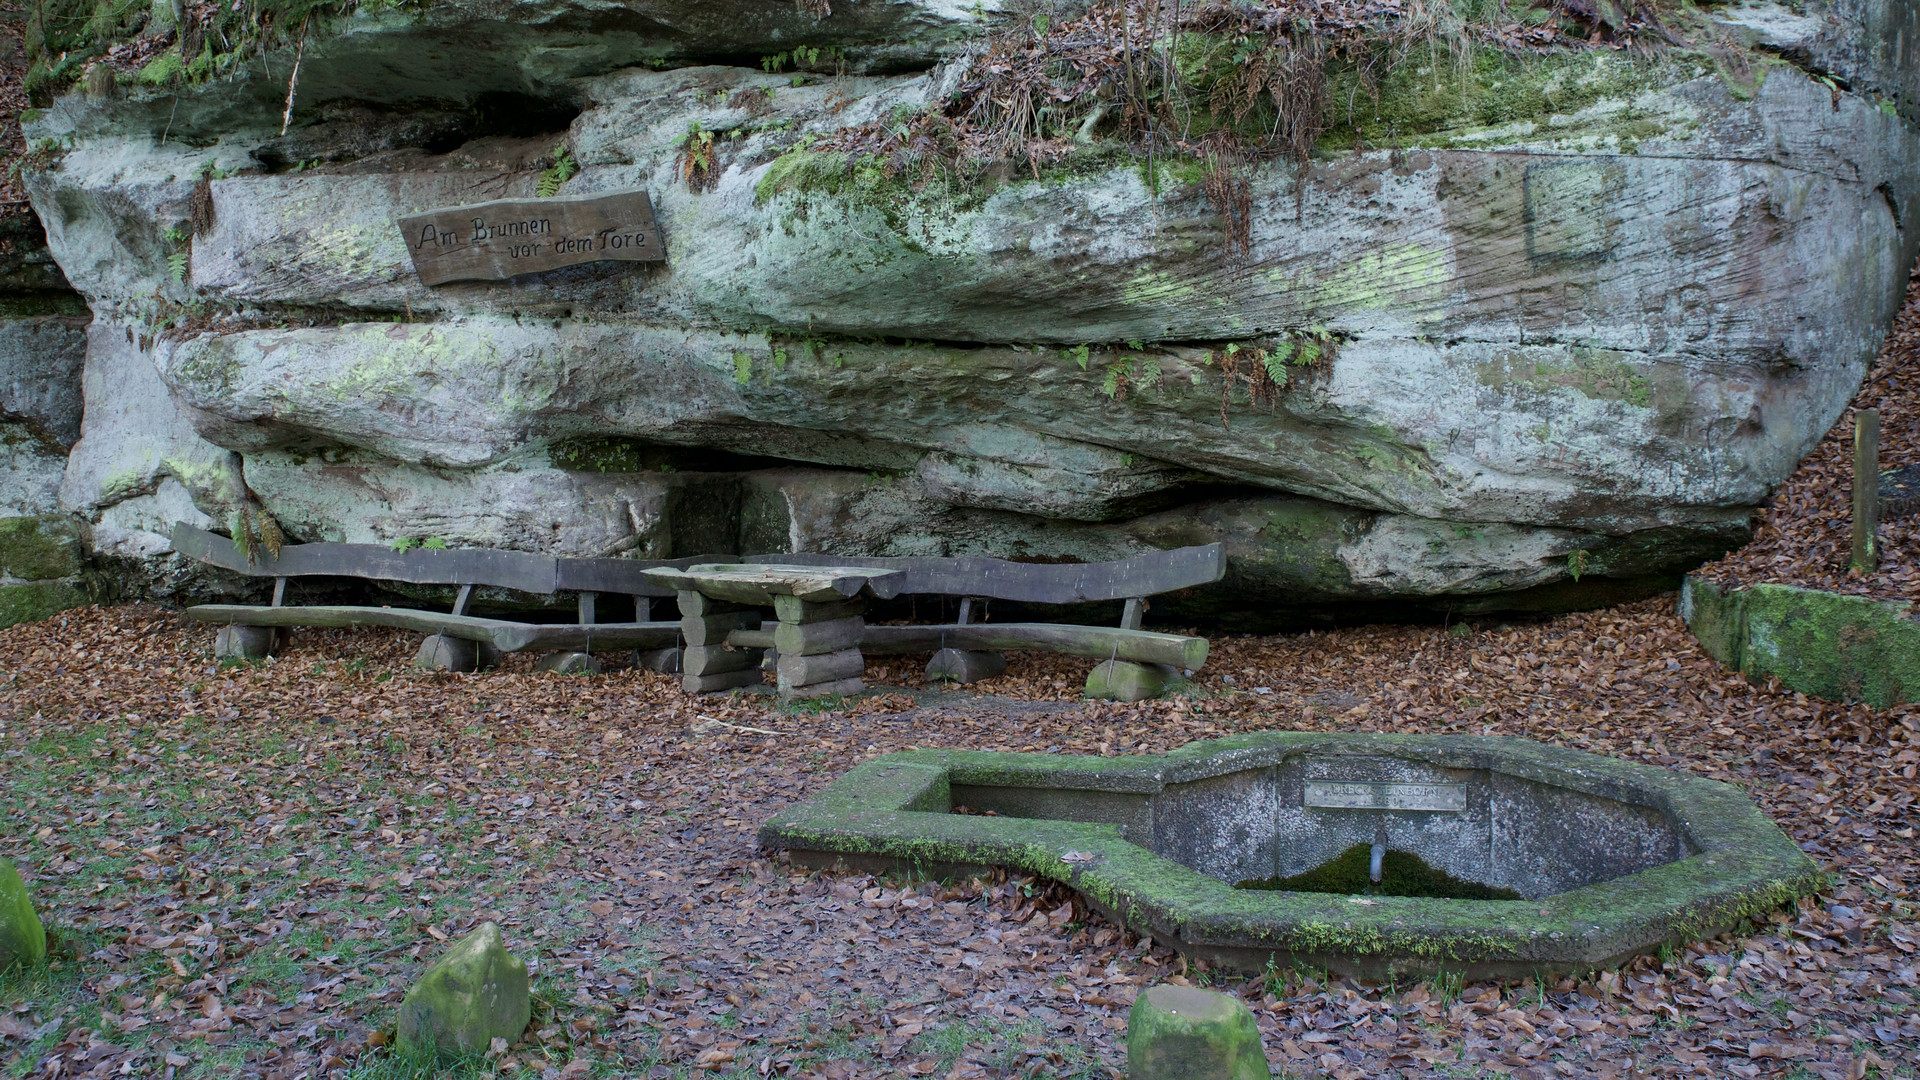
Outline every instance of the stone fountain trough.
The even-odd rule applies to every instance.
[[[1195,957],[1250,973],[1295,962],[1368,978],[1456,971],[1475,978],[1589,970],[1721,932],[1822,887],[1826,875],[1736,788],[1725,784],[1510,737],[1338,735],[1269,732],[1194,744],[1164,755],[1111,758],[961,751],[917,751],[883,756],[856,767],[814,798],[769,820],[759,838],[805,865],[947,874],[1000,866],[1064,881],[1117,923]],[[1325,866],[1357,845],[1418,860],[1447,878],[1518,899],[1456,899],[1360,892],[1308,892],[1270,886]]]

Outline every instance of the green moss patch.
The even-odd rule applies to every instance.
[[[1795,690],[1830,701],[1864,702],[1879,709],[1920,699],[1920,628],[1910,604],[1772,584],[1730,589],[1691,575],[1683,585],[1679,613],[1708,654],[1759,684],[1772,677]]]
[[[1371,847],[1358,843],[1320,866],[1291,877],[1248,880],[1234,885],[1239,889],[1478,900],[1518,900],[1523,898],[1514,890],[1489,886],[1457,878],[1431,866],[1415,854],[1388,850],[1383,859],[1381,883],[1375,884],[1370,879]]]

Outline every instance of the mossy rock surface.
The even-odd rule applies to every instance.
[[[1910,604],[1772,584],[1729,589],[1690,575],[1683,586],[1679,612],[1707,653],[1759,684],[1773,677],[1794,690],[1827,700],[1865,703],[1880,709],[1920,699],[1920,628]]]
[[[34,908],[23,881],[14,866],[8,860],[0,859],[0,970],[19,965],[33,966],[43,962],[47,953],[44,928]]]
[[[77,583],[66,581],[45,581],[16,585],[0,586],[0,627],[42,620],[61,611],[85,606],[92,601],[85,589]]]
[[[505,949],[498,926],[490,920],[453,944],[445,956],[428,968],[402,1001],[396,1030],[399,1047],[407,1053],[454,1056],[484,1054],[494,1038],[516,1041],[532,1016],[527,965]]]
[[[1360,844],[1350,847],[1334,859],[1311,870],[1290,877],[1243,881],[1235,886],[1242,889],[1288,891],[1483,900],[1517,900],[1523,898],[1512,889],[1490,886],[1457,878],[1431,866],[1415,854],[1390,850],[1384,855],[1381,882],[1376,885],[1370,879],[1371,845]]]
[[[1272,1075],[1262,1047],[1261,1038],[1252,1012],[1242,1001],[1225,994],[1187,986],[1162,984],[1141,992],[1129,1014],[1127,1045],[1129,1080],[1266,1080]]]
[[[83,528],[75,519],[57,515],[0,518],[0,568],[12,577],[27,581],[36,581],[73,576],[83,571],[85,558]]]

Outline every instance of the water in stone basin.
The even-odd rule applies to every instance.
[[[1371,845],[1358,843],[1323,865],[1298,875],[1241,881],[1234,886],[1240,889],[1485,900],[1522,900],[1516,891],[1462,879],[1430,866],[1417,855],[1398,851],[1385,852],[1380,881],[1370,879]]]
[[[1288,758],[1272,766],[1170,784],[1152,798],[1149,844],[1155,853],[1228,884],[1259,882],[1265,887],[1320,892],[1362,892],[1343,885],[1346,860],[1357,859],[1359,884],[1369,885],[1369,848],[1377,842],[1387,848],[1387,871],[1402,867],[1426,889],[1451,890],[1405,892],[1374,886],[1385,895],[1451,896],[1463,899],[1532,899],[1591,885],[1688,857],[1695,852],[1673,818],[1649,807],[1495,770],[1445,767],[1414,759],[1373,755],[1312,755]]]

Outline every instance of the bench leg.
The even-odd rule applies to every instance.
[[[214,645],[214,655],[220,659],[262,659],[284,648],[290,636],[286,628],[242,625],[227,625],[217,632]]]
[[[478,670],[481,665],[481,650],[479,644],[470,640],[442,635],[430,635],[423,638],[414,660],[414,667],[429,670],[441,670],[464,673]],[[497,654],[489,644],[487,648]]]
[[[602,668],[599,661],[586,652],[555,652],[544,655],[536,664],[537,670],[555,672],[566,674],[601,674]]]
[[[1111,660],[1097,665],[1088,676],[1085,688],[1086,697],[1095,699],[1133,702],[1158,697],[1163,693],[1168,682],[1177,675],[1177,670],[1168,665],[1142,664]]]
[[[1000,652],[946,648],[936,652],[927,665],[926,674],[929,681],[968,684],[997,676],[1005,672],[1008,663]]]

